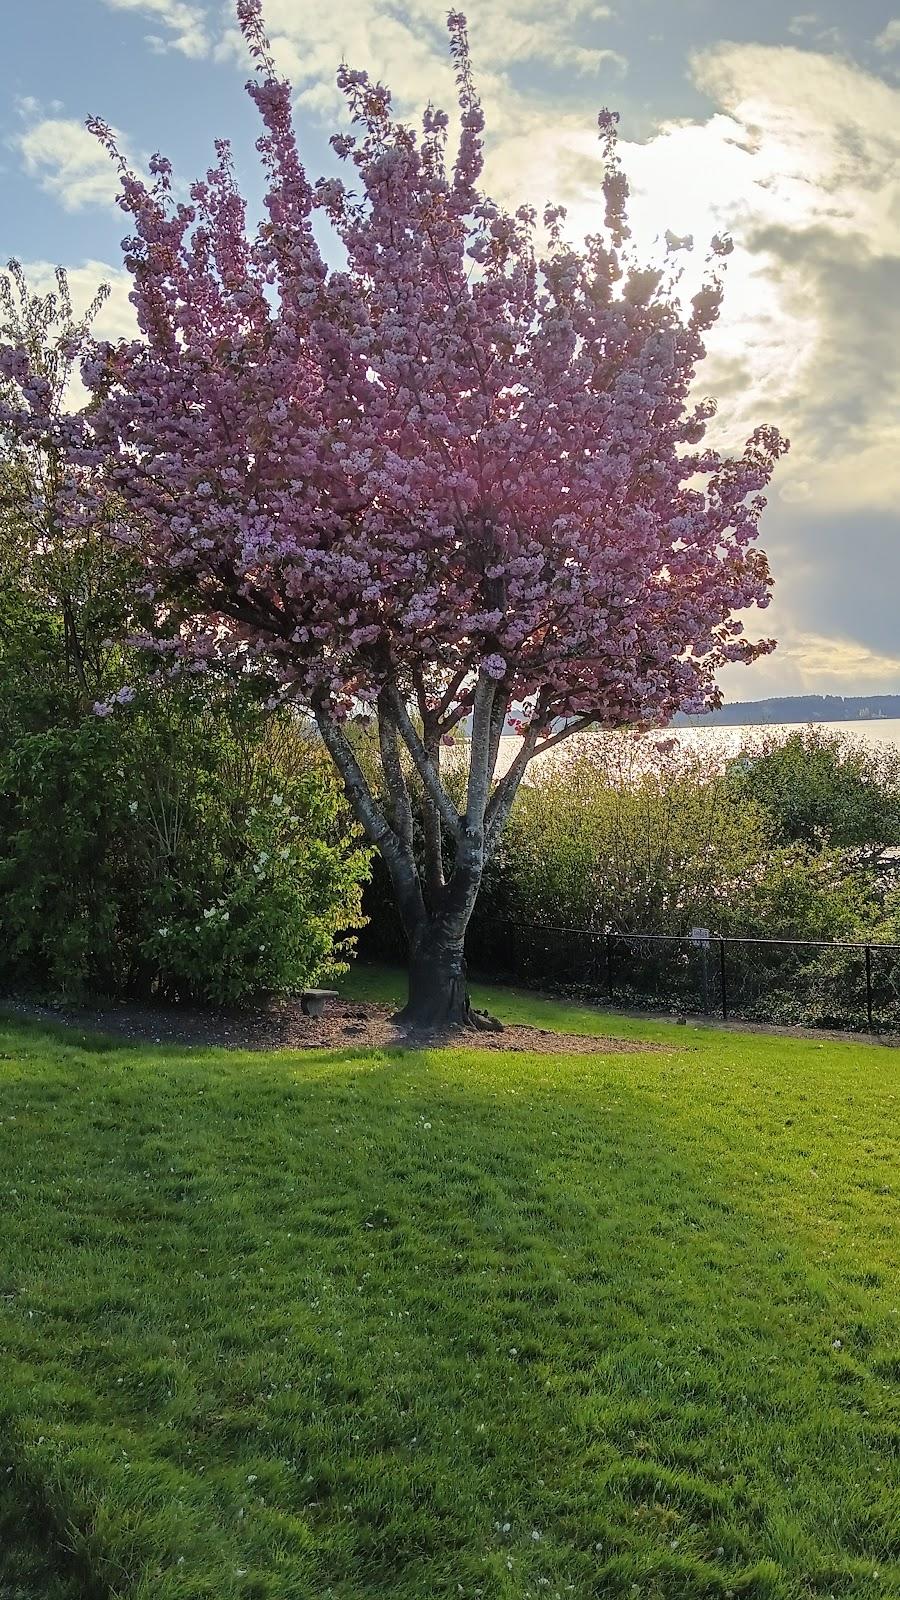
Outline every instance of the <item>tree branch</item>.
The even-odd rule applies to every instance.
[[[490,783],[489,763],[491,750],[494,706],[499,689],[498,683],[482,671],[476,685],[473,705],[466,812],[467,829],[482,833]]]
[[[432,799],[425,793],[423,824],[426,888],[430,908],[433,914],[442,906],[445,896],[446,880],[444,866],[443,839],[440,815]],[[440,707],[429,707],[424,677],[421,667],[417,666],[412,669],[412,677],[423,733],[423,744],[428,758],[440,778],[441,744]]]
[[[432,800],[425,795],[424,830],[426,882],[432,910],[437,910],[442,902],[446,885],[444,866],[442,829],[440,816]],[[438,773],[440,760],[440,741],[438,736],[431,736],[426,744],[428,754]]]
[[[507,819],[520,784],[537,745],[538,737],[537,723],[533,722],[527,730],[518,754],[505,775],[496,786],[486,808],[485,817],[485,845],[486,855],[491,853]]]
[[[596,724],[596,716],[587,716],[578,719],[557,733],[539,741],[538,727],[542,718],[537,711],[525,734],[518,754],[505,775],[496,786],[486,809],[485,821],[486,839],[485,844],[486,856],[492,852],[506,822],[526,769],[533,759],[578,733]]]
[[[538,744],[533,753],[533,757],[538,757],[553,747],[575,735],[596,726],[599,719],[596,715],[590,714],[577,719],[559,731]]]
[[[509,709],[509,697],[505,694],[496,698],[492,709],[488,755],[488,789],[493,782],[499,753],[499,747],[507,717]]]
[[[436,716],[439,721],[445,717],[451,712],[455,700],[467,676],[467,668],[461,668],[453,675],[442,696],[436,709]]]
[[[330,714],[322,700],[315,702],[312,707],[321,736],[342,779],[349,804],[370,840],[381,852],[389,871],[406,932],[411,937],[427,918],[427,914],[413,852],[405,846],[389,824],[375,801],[352,747],[340,725]]]
[[[427,795],[435,805],[439,815],[453,838],[459,840],[462,836],[462,821],[441,783],[439,773],[410,717],[407,707],[395,683],[389,683],[382,692],[387,696],[391,712],[423,783]]]
[[[391,801],[393,827],[401,844],[412,854],[413,848],[413,816],[409,792],[400,757],[396,724],[387,707],[379,697],[377,716],[381,764]]]

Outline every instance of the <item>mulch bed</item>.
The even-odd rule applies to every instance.
[[[283,1001],[244,1011],[210,1011],[177,1007],[159,1007],[122,1003],[99,1008],[59,1008],[18,1001],[3,1001],[4,1009],[31,1018],[65,1023],[86,1031],[110,1034],[141,1043],[218,1047],[255,1051],[286,1049],[415,1049],[449,1047],[482,1050],[552,1054],[603,1054],[661,1049],[649,1043],[597,1036],[567,1034],[529,1026],[506,1025],[501,1032],[469,1031],[462,1034],[424,1036],[402,1030],[392,1020],[392,1007],[341,1000],[332,1001],[322,1018],[305,1017],[298,1001]]]

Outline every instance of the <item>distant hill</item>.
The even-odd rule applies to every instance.
[[[810,695],[775,697],[753,702],[735,702],[703,715],[677,714],[672,725],[689,726],[725,725],[734,726],[880,720],[900,717],[900,694],[851,697],[824,695]]]

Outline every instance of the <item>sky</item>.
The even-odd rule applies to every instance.
[[[651,258],[667,230],[694,238],[699,260],[711,235],[727,229],[734,239],[723,318],[711,336],[700,388],[719,400],[716,442],[738,447],[758,422],[775,422],[793,441],[771,490],[761,537],[777,583],[772,607],[748,621],[780,642],[773,657],[722,673],[726,699],[751,699],[771,694],[900,692],[900,0],[832,0],[795,12],[788,0],[470,0],[468,28],[489,131],[485,187],[502,202],[565,202],[573,236],[594,229],[602,215],[596,112],[604,105],[618,110],[636,237]],[[111,163],[82,125],[89,113],[110,121],[136,165],[161,148],[185,185],[208,166],[215,136],[229,136],[250,203],[260,200],[256,111],[241,90],[249,69],[227,0],[0,0],[0,261],[16,255],[37,285],[65,264],[77,300],[86,301],[101,280],[113,286],[97,331],[112,338],[133,327],[119,245],[124,230]],[[389,82],[400,114],[413,116],[427,100],[453,108],[453,86],[441,0],[267,0],[265,9],[276,58],[295,85],[302,151],[310,174],[334,170],[327,137],[343,119],[334,74],[342,58]]]

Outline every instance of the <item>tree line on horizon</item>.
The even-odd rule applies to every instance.
[[[678,713],[673,719],[672,726],[737,726],[764,723],[795,723],[867,720],[885,718],[900,718],[900,693],[862,696],[821,695],[817,694],[770,697],[761,700],[731,702],[700,714],[693,715]]]

